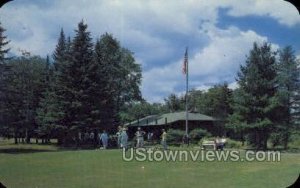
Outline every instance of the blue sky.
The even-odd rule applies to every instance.
[[[6,34],[11,41],[10,45],[12,54],[20,55],[19,49],[25,49],[36,55],[45,56],[52,53],[55,47],[61,26],[63,27],[67,35],[73,36],[77,25],[82,19],[89,25],[89,29],[95,39],[105,32],[112,33],[121,43],[125,47],[134,52],[136,62],[142,65],[143,73],[143,80],[141,88],[144,98],[151,102],[160,102],[171,93],[183,94],[185,87],[185,79],[181,71],[185,47],[189,46],[190,80],[190,88],[206,89],[217,83],[228,82],[231,88],[237,87],[235,77],[240,65],[244,63],[246,57],[254,42],[261,43],[265,41],[270,42],[274,50],[291,44],[296,54],[300,59],[300,17],[296,9],[290,4],[282,0],[267,0],[151,0],[146,1],[142,0],[15,0],[3,6],[0,12],[0,16],[3,27],[7,29]]]

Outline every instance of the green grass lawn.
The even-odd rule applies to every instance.
[[[26,188],[52,188],[91,187],[120,188],[143,187],[155,188],[162,187],[182,188],[185,187],[223,188],[236,187],[279,188],[286,187],[295,181],[299,174],[300,170],[300,154],[294,154],[284,153],[281,157],[281,162],[164,162],[124,162],[122,159],[122,153],[118,150],[86,150],[70,151],[56,150],[55,146],[27,145],[10,145],[0,144],[0,181],[9,188],[19,187]]]

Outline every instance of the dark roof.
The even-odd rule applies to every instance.
[[[173,112],[175,113],[170,113],[159,115],[154,115],[148,116],[138,120],[136,120],[130,123],[125,124],[125,126],[131,127],[138,126],[151,126],[169,124],[179,121],[185,121],[186,119],[186,112]],[[195,113],[189,112],[188,116],[188,120],[191,121],[215,121],[217,120],[209,116],[198,113]]]

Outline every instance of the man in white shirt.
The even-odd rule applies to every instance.
[[[143,147],[144,143],[144,136],[145,132],[144,131],[143,132],[139,126],[138,129],[136,133],[135,133],[137,141],[137,143],[136,147],[138,148]]]

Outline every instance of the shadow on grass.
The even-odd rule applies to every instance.
[[[82,146],[78,147],[72,146],[58,146],[55,144],[45,144],[47,145],[39,144],[33,144],[30,146],[29,147],[25,145],[19,144],[21,145],[9,144],[5,145],[7,146],[0,147],[0,155],[1,153],[6,154],[29,154],[33,153],[50,152],[54,152],[73,151],[91,150],[95,150],[97,148],[90,146]],[[50,149],[41,147],[42,146],[46,146],[44,147],[51,146],[55,146],[55,148]],[[36,145],[42,148],[35,148]],[[16,146],[18,147],[15,147]]]
[[[30,153],[45,152],[55,152],[59,150],[55,150],[39,149],[35,149],[19,148],[0,148],[0,153],[11,154],[23,154]]]

